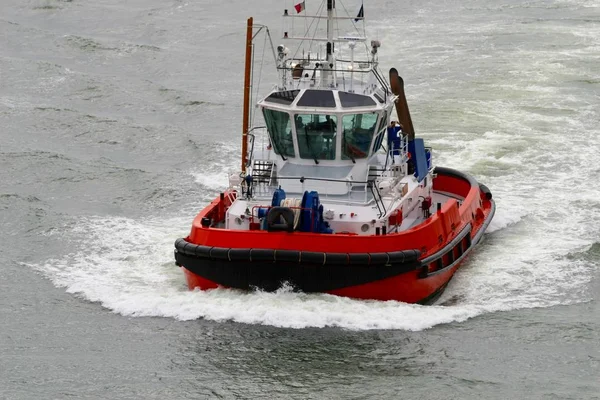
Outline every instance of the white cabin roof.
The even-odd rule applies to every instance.
[[[258,103],[259,106],[271,109],[305,112],[334,113],[341,113],[354,114],[358,112],[374,112],[389,108],[391,103],[395,100],[395,96],[386,93],[382,90],[373,90],[367,94],[358,94],[340,90],[314,89],[305,89],[281,90],[275,89],[268,95]]]

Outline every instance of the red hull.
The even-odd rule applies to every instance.
[[[447,201],[440,210],[418,226],[399,233],[376,236],[365,236],[346,234],[325,234],[296,232],[236,231],[201,226],[201,221],[204,216],[220,221],[229,205],[228,196],[219,197],[208,206],[195,218],[190,235],[185,240],[191,244],[220,248],[231,248],[237,244],[243,244],[244,248],[286,250],[305,252],[347,253],[347,249],[352,249],[351,255],[359,253],[372,254],[379,252],[396,252],[403,250],[418,249],[420,253],[418,262],[404,272],[366,282],[356,283],[328,290],[312,290],[341,296],[362,299],[393,300],[411,303],[428,303],[440,294],[473,247],[479,242],[484,231],[494,214],[494,203],[472,178],[452,170],[438,168],[433,191],[455,194],[465,199],[460,204],[454,199]],[[215,288],[219,286],[237,286],[220,283],[193,271],[185,262],[178,261],[178,265],[182,266],[190,289],[198,288],[204,290]],[[289,235],[294,235],[294,240],[289,240]]]

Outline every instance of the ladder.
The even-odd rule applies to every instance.
[[[273,167],[275,162],[268,160],[254,160],[252,172],[253,180],[256,183],[266,183],[269,185],[275,184],[274,181],[276,181],[276,173]]]

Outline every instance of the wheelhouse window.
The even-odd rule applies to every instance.
[[[376,133],[376,138],[374,142],[373,149],[373,153],[377,152],[381,147],[387,127],[388,114],[387,111],[384,111],[378,127]]]
[[[345,92],[339,91],[339,97],[342,107],[346,108],[359,107],[368,107],[376,105],[375,101],[370,97],[363,95]]]
[[[264,101],[280,104],[289,105],[293,102],[300,91],[298,90],[290,90],[292,91],[287,91],[275,92],[269,95]]]
[[[263,111],[265,121],[271,141],[275,153],[284,157],[295,157],[292,128],[290,117],[288,113],[264,108]]]
[[[334,160],[336,157],[336,140],[337,118],[335,115],[316,114],[297,114],[294,116],[300,158],[306,159],[323,160]]]
[[[301,107],[322,107],[335,108],[336,104],[335,99],[332,92],[327,90],[319,90],[307,89],[299,100],[298,99],[297,105]]]
[[[342,119],[342,159],[359,159],[366,158],[369,154],[377,123],[378,114],[374,112],[370,113],[344,115]]]

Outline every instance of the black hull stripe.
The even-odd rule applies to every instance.
[[[287,283],[304,292],[324,292],[363,284],[392,277],[418,269],[422,265],[416,260],[401,263],[374,265],[357,264],[337,265],[324,265],[305,262],[300,263],[296,261],[257,261],[241,260],[229,261],[206,258],[200,258],[175,251],[176,264],[203,278],[224,286],[241,289],[250,289],[257,288],[267,291],[274,291]]]

